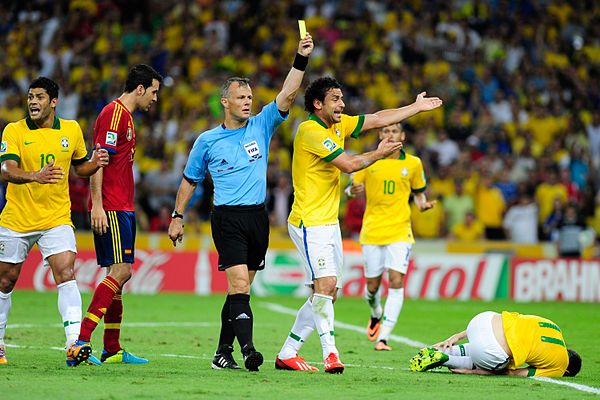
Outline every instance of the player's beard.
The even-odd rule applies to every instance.
[[[51,106],[46,108],[40,108],[40,111],[37,116],[32,116],[30,110],[28,110],[30,119],[39,126],[43,125],[52,115],[53,108],[52,110]]]

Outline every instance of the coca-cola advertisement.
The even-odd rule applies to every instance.
[[[197,282],[197,270],[203,270],[200,264],[201,259],[197,252],[180,252],[136,250],[132,277],[123,288],[125,292],[152,294],[160,292],[196,292]],[[40,252],[33,249],[25,262],[16,289],[33,289],[40,291],[55,290],[55,284],[51,269],[43,262]],[[106,269],[98,266],[96,260],[95,252],[88,250],[78,251],[75,263],[76,277],[81,292],[93,292],[98,283],[106,276]],[[211,269],[203,267],[206,271]]]

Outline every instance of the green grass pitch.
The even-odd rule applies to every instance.
[[[336,341],[347,370],[341,375],[279,371],[274,369],[274,359],[293,322],[293,311],[302,304],[303,299],[285,297],[252,299],[255,320],[254,343],[266,358],[259,373],[240,371],[215,371],[209,368],[218,335],[222,296],[199,297],[192,295],[164,294],[153,296],[125,294],[122,344],[127,350],[151,360],[149,365],[105,365],[100,367],[82,366],[70,369],[65,366],[64,335],[56,305],[56,293],[39,293],[16,290],[13,295],[13,304],[6,336],[9,365],[0,366],[0,399],[194,399],[198,398],[251,399],[426,399],[600,399],[600,321],[597,304],[547,303],[526,304],[506,302],[405,301],[390,352],[375,352],[363,332],[368,318],[368,309],[361,298],[340,298],[336,304]],[[567,343],[583,356],[583,368],[578,377],[558,379],[548,382],[525,378],[466,376],[454,375],[443,369],[425,373],[413,373],[408,370],[408,360],[418,349],[397,340],[409,339],[418,343],[432,343],[464,328],[471,317],[481,311],[505,309],[549,317],[562,328]],[[322,370],[321,346],[314,333],[300,352],[307,360]],[[102,345],[101,324],[93,336],[94,350],[100,350]],[[83,295],[84,310],[89,303],[90,295]],[[237,343],[235,355],[238,362],[242,362]]]

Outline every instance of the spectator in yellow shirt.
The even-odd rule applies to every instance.
[[[411,216],[413,232],[415,236],[421,238],[439,238],[444,236],[445,232],[445,214],[439,199],[438,200],[438,206],[431,209],[425,213],[420,211],[418,207],[412,201],[411,206]],[[432,196],[428,188],[425,193],[427,198],[436,198],[437,196]]]
[[[554,168],[550,168],[543,183],[538,186],[535,193],[535,199],[539,207],[539,224],[544,223],[552,212],[554,206],[554,202],[557,198],[564,206],[567,201],[567,190],[565,186],[558,181],[558,171]]]
[[[475,241],[484,239],[485,229],[484,225],[479,221],[477,220],[473,211],[468,211],[464,217],[464,221],[456,224],[452,226],[451,231],[449,237],[456,240],[461,241]]]
[[[490,175],[482,177],[482,183],[477,191],[475,200],[477,217],[484,226],[486,239],[495,240],[500,240],[505,239],[505,234],[502,225],[503,217],[506,207],[502,193],[498,188],[493,185],[494,181]]]

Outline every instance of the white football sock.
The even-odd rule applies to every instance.
[[[68,348],[71,344],[77,340],[80,332],[82,311],[82,302],[80,293],[75,280],[71,280],[57,285],[58,293],[58,308],[61,315],[64,326],[66,338],[66,347]]]
[[[461,356],[449,355],[449,360],[443,364],[445,366],[449,368],[456,369],[473,369],[474,365],[471,356]]]
[[[404,299],[404,288],[395,289],[391,288],[388,291],[388,296],[385,305],[381,327],[378,339],[378,341],[383,340],[387,341],[391,332],[397,323],[398,317],[402,308]]]
[[[364,293],[364,297],[368,304],[370,308],[371,312],[371,317],[381,319],[383,311],[381,304],[381,287],[374,293],[370,293],[366,287],[365,288]]]
[[[469,343],[465,343],[463,344],[455,345],[450,349],[443,351],[446,354],[456,356],[470,356],[470,345]]]
[[[315,327],[315,321],[313,316],[312,305],[309,298],[298,311],[295,322],[278,355],[279,358],[283,360],[295,357],[304,343],[313,331]]]
[[[334,330],[333,322],[334,318],[333,297],[322,294],[315,293],[313,296],[312,306],[313,316],[316,328],[319,334],[323,352],[324,360],[331,353],[339,354],[335,345]]]
[[[0,345],[4,345],[4,341],[5,333],[8,317],[11,307],[11,297],[12,291],[7,293],[0,292]]]

